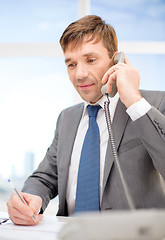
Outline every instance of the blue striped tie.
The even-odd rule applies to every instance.
[[[90,211],[98,211],[99,209],[99,182],[100,160],[100,138],[99,129],[96,120],[97,115],[98,111],[101,107],[99,106],[88,106],[89,124],[89,126],[85,136],[80,159],[78,175],[77,186],[76,198],[75,205],[75,212]]]

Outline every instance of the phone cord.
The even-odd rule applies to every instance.
[[[114,135],[113,131],[111,118],[109,108],[110,100],[108,96],[108,94],[106,94],[108,101],[105,101],[104,104],[105,116],[108,130],[110,142],[111,142],[112,150],[114,158],[114,164],[116,165],[117,169],[118,170],[122,185],[124,190],[128,205],[131,210],[134,210],[135,208],[135,206],[131,196],[126,182],[124,178],[123,173],[121,169],[121,166],[119,161],[116,147],[115,142]]]

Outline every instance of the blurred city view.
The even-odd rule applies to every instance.
[[[25,154],[24,165],[24,170],[23,175],[22,177],[18,177],[16,171],[15,172],[15,167],[13,164],[11,175],[10,177],[19,190],[21,190],[23,186],[23,183],[26,179],[34,170],[34,161],[35,161],[34,157],[34,153],[30,152],[28,152]],[[13,190],[11,186],[8,181],[0,176],[0,198],[1,200],[0,211],[6,209],[6,202],[9,197],[9,196],[13,191]]]
[[[28,177],[29,176],[32,174],[35,169],[35,157],[33,152],[28,152],[25,154],[24,165],[24,169],[23,173],[21,177],[18,176],[15,170],[14,166],[13,166],[10,178],[12,179],[12,181],[19,191],[21,191],[23,184]],[[1,177],[0,178],[0,211],[5,211],[7,210],[6,203],[13,191],[12,187],[7,180]],[[58,198],[52,200],[49,205],[45,212],[48,214],[56,214],[58,205]]]
[[[0,204],[0,211],[6,209],[6,202],[8,199],[10,195],[11,193],[12,195],[13,190],[11,186],[7,180],[8,179],[5,179],[1,177],[0,178],[0,201],[1,199]],[[24,182],[26,178],[24,177],[17,177],[17,176],[14,171],[14,167],[13,170],[13,171],[11,175],[11,178],[16,186],[17,186],[17,188],[21,190],[23,183]],[[25,176],[26,174],[26,168],[25,170]],[[29,170],[28,171],[29,173]]]

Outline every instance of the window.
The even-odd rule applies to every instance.
[[[165,90],[165,85],[162,77],[164,74],[163,67],[165,60],[165,2],[160,0],[153,1],[147,0],[137,1],[109,1],[105,0],[101,1],[97,0],[91,0],[91,13],[101,16],[104,19],[114,27],[118,37],[119,43],[119,49],[125,52],[131,62],[135,67],[139,69],[141,79],[140,88],[146,89]]]
[[[73,0],[69,1],[65,0],[59,2],[52,0],[28,0],[16,1],[9,0],[0,2],[0,29],[1,33],[0,44],[0,77],[1,81],[0,96],[0,107],[1,111],[0,130],[1,157],[0,180],[0,199],[6,201],[8,194],[13,192],[6,180],[10,177],[20,190],[25,179],[37,166],[44,156],[54,136],[54,132],[57,118],[62,109],[74,104],[75,100],[75,95],[71,84],[68,78],[64,60],[59,48],[57,50],[56,46],[63,31],[67,25],[78,17],[78,5],[77,0]],[[0,205],[4,211],[5,204],[0,203]]]

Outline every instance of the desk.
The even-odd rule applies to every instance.
[[[32,226],[19,226],[15,225],[11,222],[3,223],[5,224],[0,225],[0,240],[59,240],[57,236],[60,231],[60,237],[63,240],[115,240],[165,240],[165,209],[154,210],[154,209],[147,210],[122,211],[118,211],[99,213],[88,213],[73,217],[65,218],[67,217],[60,217],[45,215],[43,220],[38,225]],[[0,217],[7,217],[6,213],[4,214],[0,212]],[[61,231],[61,227],[63,230]]]
[[[52,240],[58,240],[57,235],[60,230],[68,220],[70,218],[64,217],[58,217],[49,215],[45,215],[43,219],[38,225],[32,226],[22,226],[14,225],[10,220],[6,223],[0,225],[0,240],[38,240],[36,239],[43,240],[47,240],[45,239]],[[8,214],[5,212],[0,212],[0,217],[8,217]]]

